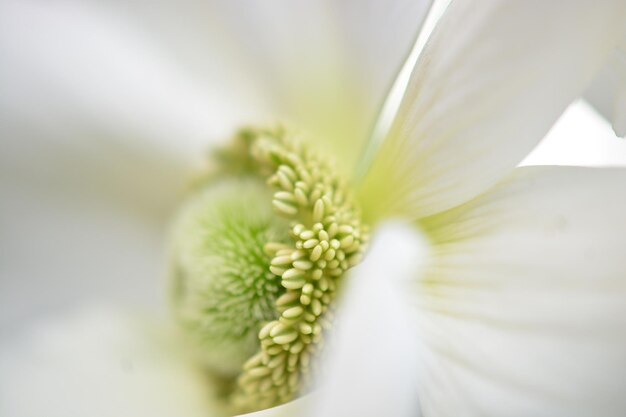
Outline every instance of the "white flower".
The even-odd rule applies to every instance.
[[[334,368],[339,381],[352,380],[303,407],[323,415],[362,415],[399,414],[415,407],[411,397],[383,388],[395,384],[414,392],[423,416],[473,415],[622,415],[626,409],[621,389],[626,365],[624,260],[620,252],[626,232],[621,217],[626,201],[621,194],[626,176],[620,169],[514,168],[539,141],[569,103],[582,94],[624,35],[625,5],[618,1],[566,3],[514,0],[452,3],[417,61],[393,124],[381,144],[374,148],[358,193],[370,218],[401,217],[417,227],[395,226],[375,239],[370,259],[353,275],[344,320],[336,339],[358,339],[366,360]],[[408,49],[426,5],[399,1],[379,5],[325,4],[322,8],[288,4],[285,9],[237,9],[230,3],[212,9],[212,21],[172,21],[165,5],[155,4],[141,22],[174,43],[181,62],[195,62],[197,70],[188,85],[176,85],[168,92],[155,89],[187,66],[172,65],[159,74],[137,66],[139,51],[152,63],[161,61],[160,51],[143,47],[145,42],[123,18],[107,17],[105,5],[90,6],[52,10],[39,4],[8,3],[5,8],[37,23],[57,23],[45,35],[93,34],[93,43],[68,43],[52,59],[40,56],[50,77],[81,106],[93,94],[111,99],[83,109],[85,117],[113,137],[121,134],[168,140],[178,136],[196,142],[208,132],[204,116],[219,135],[236,123],[253,122],[267,115],[288,119],[326,139],[345,165],[355,164],[360,147],[400,61]],[[24,394],[25,383],[10,385],[10,378],[25,367],[3,364],[0,410],[19,415],[24,395],[40,398],[36,390]],[[110,59],[75,61],[76,71],[66,65],[74,45],[115,50]],[[44,117],[36,111],[59,111],[54,100],[34,108],[22,107],[24,96],[52,86],[43,83],[13,96],[20,116]],[[365,302],[374,305],[371,327],[389,343],[375,343],[358,326],[354,311]],[[121,79],[115,90],[94,88],[89,72],[106,65],[103,76],[135,75]],[[105,191],[110,179],[94,176],[86,184],[77,178],[76,189]],[[113,21],[121,34],[119,39],[98,36],[102,19]],[[84,29],[63,25],[69,10],[87,18]],[[140,208],[153,205],[164,185],[159,182],[155,191],[135,200]],[[198,55],[192,41],[221,54],[218,62]],[[60,119],[51,116],[47,132],[67,135],[72,126],[55,126]],[[365,16],[334,25],[323,14],[341,19],[359,11]],[[6,133],[25,133],[18,118],[9,121]],[[344,364],[346,346],[341,342],[331,363]],[[2,48],[17,57],[21,48],[4,42]],[[231,24],[233,37],[225,37],[218,26]],[[117,92],[133,91],[119,108]],[[210,85],[214,79],[237,79],[233,84]],[[287,405],[289,413],[300,412],[302,402]],[[3,28],[24,23],[4,17]],[[329,34],[334,30],[345,31],[341,41]],[[43,411],[64,406],[52,400]],[[378,360],[389,365],[381,368],[367,366]],[[102,57],[85,48],[79,55]],[[30,376],[47,371],[43,362]],[[35,35],[20,42],[44,42]],[[219,32],[221,49],[211,45]],[[148,166],[155,175],[165,165]],[[275,95],[249,95],[267,89]],[[218,118],[216,110],[235,109]],[[427,250],[421,240],[410,233],[426,236]],[[154,392],[143,403],[149,410]],[[93,162],[106,164],[114,161],[97,158]],[[362,37],[363,32],[377,33],[373,38]],[[374,299],[380,290],[389,296]],[[115,251],[103,255],[108,261]]]

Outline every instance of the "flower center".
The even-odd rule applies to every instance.
[[[262,248],[268,241],[288,241],[289,222],[277,217],[268,203],[272,195],[262,181],[254,178],[234,176],[212,180],[191,196],[180,209],[173,229],[171,281],[173,310],[177,320],[191,341],[197,357],[213,372],[229,378],[240,372],[242,364],[258,349],[258,329],[266,322],[278,317],[275,307],[276,298],[285,292],[269,270],[270,260]]]
[[[263,316],[257,341],[258,351],[246,361],[238,379],[238,386],[231,399],[237,410],[250,411],[270,407],[290,400],[309,387],[316,357],[320,354],[323,344],[324,330],[329,328],[332,321],[333,300],[340,280],[347,270],[359,262],[368,239],[367,227],[360,222],[360,214],[351,197],[346,186],[326,159],[320,157],[295,136],[280,128],[271,130],[250,129],[240,132],[233,145],[218,152],[216,158],[218,175],[248,173],[257,178],[264,178],[273,191],[271,203],[275,213],[290,223],[286,235],[268,240],[263,246],[269,265],[262,279],[271,294],[276,295],[272,317]],[[244,252],[257,253],[261,247],[248,248],[248,243],[236,243]],[[248,265],[241,268],[241,274],[250,274]],[[241,255],[244,260],[249,255]]]

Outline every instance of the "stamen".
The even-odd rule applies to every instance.
[[[287,291],[275,301],[279,318],[264,325],[258,335],[261,348],[244,366],[239,379],[239,389],[233,398],[239,408],[246,411],[269,407],[288,401],[307,388],[311,381],[313,358],[319,355],[323,341],[322,328],[328,328],[332,319],[332,304],[339,281],[346,271],[360,259],[368,239],[368,228],[360,222],[360,214],[351,199],[347,188],[329,164],[299,142],[290,138],[283,130],[271,131],[248,131],[241,133],[248,141],[251,158],[260,172],[268,172],[268,184],[276,188],[272,204],[277,214],[294,221],[291,231],[292,245],[288,248],[282,243],[267,243],[264,249],[272,258],[269,271],[281,279],[280,283]]]

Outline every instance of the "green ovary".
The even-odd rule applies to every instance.
[[[261,181],[251,178],[224,178],[210,183],[196,195],[190,198],[180,211],[173,231],[173,300],[176,317],[193,341],[201,358],[209,368],[225,376],[237,376],[244,362],[258,350],[258,332],[262,324],[278,317],[274,301],[285,291],[280,282],[269,270],[271,257],[263,252],[264,245],[271,241],[283,241],[288,235],[288,223],[273,213],[270,204],[272,192]]]

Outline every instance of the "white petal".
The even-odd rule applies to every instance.
[[[0,78],[4,90],[0,97],[0,182],[1,208],[0,263],[3,267],[0,289],[0,326],[20,326],[21,320],[56,310],[68,304],[96,300],[139,305],[153,309],[162,309],[161,277],[163,260],[162,247],[164,226],[183,189],[191,156],[197,154],[200,159],[214,124],[206,116],[212,113],[211,102],[170,58],[161,53],[157,45],[136,26],[95,3],[63,0],[55,3],[11,0],[0,2]]]
[[[158,311],[164,310],[164,285],[162,281],[164,256],[165,226],[174,206],[180,197],[185,172],[171,156],[152,149],[137,148],[129,143],[109,137],[102,141],[95,138],[74,141],[70,138],[51,136],[21,142],[12,136],[0,152],[0,229],[0,263],[2,267],[0,286],[0,328],[20,326],[22,320],[54,311],[67,306],[95,301],[127,304]]]
[[[217,409],[210,401],[212,393],[205,376],[192,364],[176,341],[176,334],[161,323],[148,322],[132,315],[106,310],[80,310],[66,316],[48,319],[13,337],[0,339],[0,414],[4,416],[21,417],[47,416],[51,417],[118,416],[155,417],[183,416],[187,417],[216,415]]]
[[[527,0],[491,1],[477,3],[462,1],[453,2],[448,8],[416,64],[397,117],[363,185],[363,195],[373,216],[391,212],[419,218],[460,204],[487,189],[522,160],[544,135],[568,104],[580,94],[603,64],[625,29],[626,2],[615,0],[601,2],[583,1],[565,3],[556,1]]]
[[[224,97],[250,87],[237,79],[255,80],[254,89],[261,87],[263,96],[270,98],[271,102],[258,105],[265,106],[265,116],[271,119],[286,119],[318,136],[317,140],[339,153],[343,164],[351,166],[359,155],[359,146],[365,139],[388,89],[410,49],[431,1],[427,0],[396,0],[385,2],[351,0],[339,2],[330,0],[314,1],[247,1],[215,0],[205,3],[190,0],[181,2],[135,2],[129,8],[125,3],[122,10],[131,13],[159,38],[164,45],[174,49],[182,60],[195,71],[214,71],[220,67],[233,68],[242,74],[232,78],[226,70],[221,80],[226,90],[220,92]],[[254,118],[249,123],[260,122]]]
[[[196,84],[181,67],[136,25],[95,2],[64,0],[53,3],[9,0],[0,2],[0,80],[3,92],[0,96],[0,181],[1,208],[0,262],[3,266],[0,287],[0,326],[19,326],[19,320],[54,310],[67,304],[96,299],[162,308],[161,276],[163,259],[162,248],[164,226],[183,189],[192,155],[200,159],[208,144],[207,138],[228,115],[214,112],[212,97]]]
[[[317,417],[364,416],[416,416],[419,412],[417,383],[419,370],[417,366],[418,348],[417,334],[412,319],[414,315],[407,305],[407,287],[424,264],[427,254],[427,243],[411,226],[401,223],[390,223],[375,231],[373,243],[364,262],[356,268],[349,277],[331,338],[327,356],[322,366],[328,373],[318,383],[319,390],[310,415]]]
[[[229,132],[245,113],[244,103],[253,99],[235,100],[239,89],[226,97],[220,89],[219,72],[213,71],[204,79],[195,78],[189,68],[180,65],[175,55],[161,46],[156,38],[122,13],[104,4],[67,0],[50,4],[30,0],[16,1],[9,0],[0,4],[0,57],[3,63],[0,73],[5,88],[0,100],[3,137],[40,138],[62,135],[78,142],[85,137],[99,137],[102,143],[110,136],[122,137],[129,142],[185,155],[200,153],[207,145],[207,137]]]
[[[421,339],[428,342],[422,358],[427,370],[422,378],[425,394],[420,398],[425,416],[455,415],[466,416],[622,416],[626,414],[626,399],[622,393],[626,378],[626,258],[623,251],[626,244],[625,199],[626,170],[609,169],[531,167],[517,169],[512,176],[489,192],[464,205],[428,219],[425,225],[434,244],[433,260],[414,292],[420,309]]]
[[[614,52],[610,61],[595,79],[590,87],[584,95],[596,108],[603,115],[612,122],[614,131],[617,135],[622,137],[626,136],[626,39]]]

